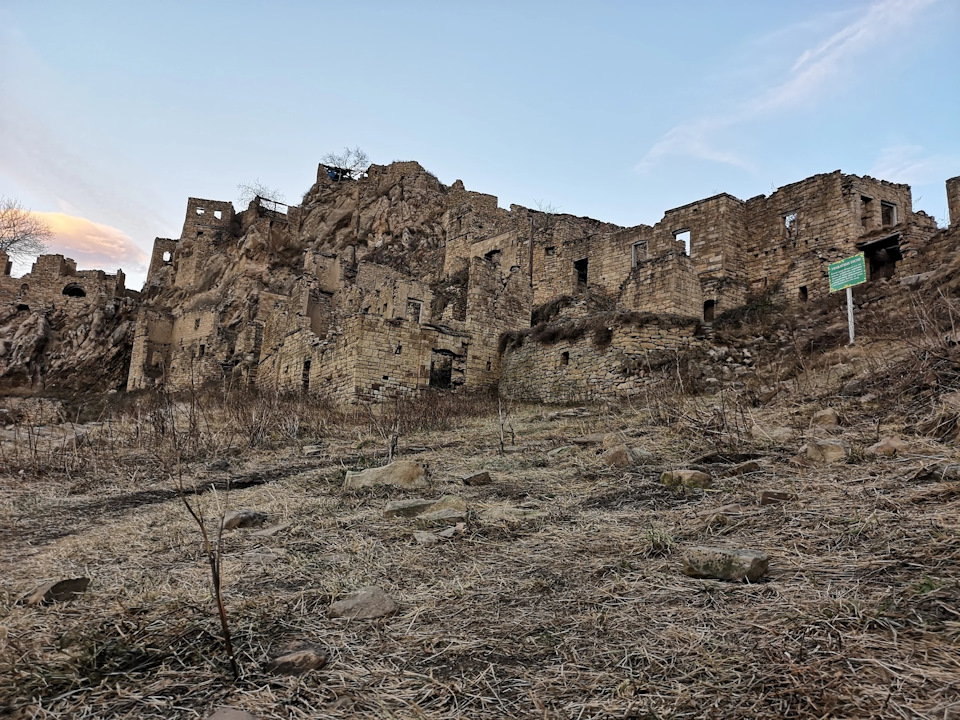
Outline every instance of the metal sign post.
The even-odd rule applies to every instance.
[[[846,289],[847,307],[849,334],[849,344],[853,346],[855,338],[853,304],[852,287],[867,281],[864,254],[860,253],[827,266],[828,270],[830,286],[830,292]]]

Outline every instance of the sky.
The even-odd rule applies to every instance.
[[[377,163],[415,159],[447,185],[461,178],[469,189],[497,195],[501,206],[542,204],[626,226],[657,222],[666,210],[722,191],[746,199],[817,173],[841,170],[913,185],[914,206],[946,223],[945,179],[960,174],[960,15],[959,0],[729,0],[546,2],[417,2],[131,2],[0,0],[0,196],[13,197],[48,221],[54,233],[50,249],[76,259],[80,268],[124,269],[130,287],[141,287],[154,237],[179,237],[188,196],[237,201],[237,184],[261,182],[296,204],[315,179],[317,164],[325,153],[359,145]]]

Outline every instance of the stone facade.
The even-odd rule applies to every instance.
[[[0,251],[0,267],[4,271],[0,278],[0,302],[13,303],[25,310],[46,310],[68,306],[74,307],[93,306],[100,304],[106,299],[123,297],[129,294],[125,288],[125,276],[121,270],[112,275],[100,270],[77,271],[75,261],[60,255],[40,255],[32,267],[31,272],[16,279],[10,275],[12,266],[7,255]]]
[[[862,250],[868,256],[872,280],[922,272],[935,223],[923,213],[913,213],[909,186],[836,172],[816,176],[745,201],[724,193],[668,210],[657,224],[624,228],[588,218],[535,211],[518,206],[500,208],[496,197],[466,190],[460,181],[446,188],[415,162],[372,167],[359,179],[331,177],[323,165],[300,207],[257,198],[238,214],[230,203],[190,197],[180,238],[156,240],[136,333],[128,387],[137,390],[162,383],[171,389],[212,381],[249,384],[270,389],[321,393],[344,399],[380,400],[430,387],[477,390],[498,386],[512,396],[545,400],[569,400],[630,394],[646,382],[641,358],[651,352],[676,352],[704,341],[693,335],[698,323],[743,305],[751,295],[774,292],[798,304],[828,293],[827,264]],[[605,297],[605,307],[568,306],[567,321],[600,322],[612,312],[608,338],[599,348],[583,337],[550,345],[536,328],[501,352],[501,335],[529,330],[534,309],[564,298]]]

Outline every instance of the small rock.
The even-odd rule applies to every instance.
[[[348,471],[345,479],[344,488],[349,490],[384,485],[409,489],[423,488],[427,486],[425,467],[411,461],[396,461],[388,465],[377,468],[373,468],[357,472]]]
[[[771,491],[767,490],[761,492],[759,496],[759,501],[760,505],[767,505],[796,500],[797,498],[796,494],[790,492],[780,491]]]
[[[858,379],[853,379],[844,384],[841,390],[841,394],[845,396],[855,396],[860,395],[863,391],[862,383]]]
[[[233,708],[225,707],[221,707],[216,710],[216,712],[208,717],[208,720],[259,720],[257,717],[245,711]]]
[[[249,509],[242,509],[230,511],[224,515],[223,522],[223,530],[230,530],[240,528],[257,527],[263,525],[267,519],[267,514]]]
[[[629,467],[632,463],[631,453],[629,449],[626,445],[622,444],[605,451],[601,456],[601,461],[608,466],[622,468]]]
[[[66,602],[74,599],[79,595],[85,592],[90,582],[89,578],[82,577],[49,582],[41,585],[19,600],[18,604],[28,606],[58,602]]]
[[[821,464],[830,464],[842,462],[846,459],[847,454],[847,450],[845,446],[837,442],[812,440],[806,446],[806,456],[810,461]]]
[[[724,475],[728,477],[733,477],[760,471],[763,467],[755,460],[749,460],[733,467],[726,471]]]
[[[696,470],[683,469],[679,470],[666,471],[661,474],[660,482],[668,487],[676,487],[681,486],[691,488],[709,488],[712,484],[712,480],[709,474]]]
[[[322,454],[324,450],[324,446],[320,445],[313,444],[304,446],[303,451],[303,455],[308,457]]]
[[[282,675],[300,675],[312,670],[321,669],[327,662],[327,657],[313,649],[302,649],[282,656],[269,661],[266,666],[266,670],[272,673]]]
[[[424,545],[432,545],[438,543],[440,539],[437,534],[431,532],[421,531],[417,531],[413,533],[414,540],[419,544]]]
[[[463,484],[469,486],[481,486],[490,484],[492,481],[489,471],[482,471],[463,478]]]
[[[836,410],[832,408],[826,408],[815,413],[812,418],[811,423],[813,425],[825,427],[835,427],[839,425],[839,416]]]
[[[230,460],[227,458],[219,458],[208,463],[207,468],[212,471],[226,471],[230,469]]]
[[[538,509],[520,508],[507,505],[499,505],[482,511],[478,516],[482,521],[489,522],[501,522],[516,523],[542,516],[544,513]]]
[[[467,508],[465,500],[458,496],[445,496],[437,500],[421,499],[408,499],[388,502],[383,511],[385,517],[421,518],[426,520],[435,519],[464,519]]]
[[[760,579],[767,573],[769,565],[769,555],[759,551],[743,549],[734,550],[708,547],[693,547],[685,553],[683,559],[684,574],[696,578],[705,578],[738,581],[748,580],[754,582]]]
[[[398,609],[397,603],[378,586],[370,586],[361,589],[357,594],[331,604],[328,610],[328,615],[333,618],[343,617],[350,619],[371,619],[385,616],[395,613]]]
[[[562,446],[548,451],[547,456],[549,458],[554,458],[564,454],[568,454],[574,448],[571,446]]]
[[[574,438],[570,441],[576,445],[589,445],[602,444],[609,433],[602,432],[598,432]]]
[[[876,456],[893,457],[907,450],[908,444],[899,438],[893,436],[884,438],[880,441],[872,445],[865,451],[867,455]]]
[[[791,428],[778,426],[774,426],[762,427],[758,425],[753,425],[751,429],[751,435],[754,439],[762,442],[783,443],[791,441],[794,437],[794,432]]]

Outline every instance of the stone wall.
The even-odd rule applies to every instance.
[[[682,252],[673,252],[638,262],[624,282],[619,297],[619,305],[640,312],[669,314],[700,319],[703,307],[703,297],[700,283],[692,260]]]
[[[960,224],[960,176],[946,180],[946,185],[949,219],[949,225],[952,227]]]
[[[674,354],[703,344],[696,334],[699,323],[693,320],[652,316],[637,322],[611,320],[609,342],[597,344],[595,334],[589,330],[577,338],[549,343],[536,341],[533,335],[525,336],[518,344],[508,344],[503,354],[500,393],[507,398],[535,402],[560,403],[585,402],[635,396],[651,381],[655,366],[661,362],[665,353]]]

